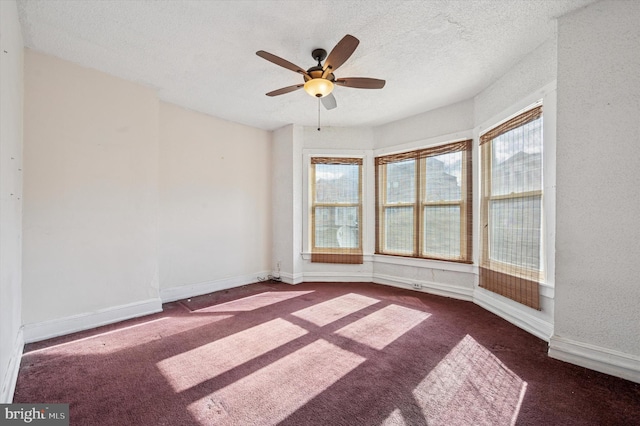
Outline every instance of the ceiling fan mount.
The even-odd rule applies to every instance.
[[[359,44],[359,40],[353,36],[346,34],[336,45],[328,55],[326,50],[319,48],[312,50],[312,58],[317,61],[317,65],[313,66],[306,70],[290,62],[270,53],[261,50],[255,53],[266,60],[303,75],[304,83],[286,87],[269,92],[266,96],[276,96],[291,92],[302,88],[313,97],[320,98],[326,109],[332,109],[338,106],[332,92],[335,85],[346,87],[368,89],[381,89],[385,84],[385,80],[360,77],[340,78],[336,79],[334,72],[339,67],[351,56]]]
[[[325,60],[327,56],[327,54],[326,50],[319,48],[320,49],[315,49],[312,51],[312,55],[313,59],[317,61],[319,66],[321,66],[321,62]]]

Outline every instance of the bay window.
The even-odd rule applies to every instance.
[[[432,259],[472,263],[472,200],[471,139],[431,148],[383,156],[376,158],[376,234],[376,252],[382,254]]]

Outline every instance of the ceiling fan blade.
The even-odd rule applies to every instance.
[[[333,109],[337,107],[337,103],[335,98],[333,94],[331,93],[321,98],[320,99],[325,109],[329,110]]]
[[[270,53],[261,50],[256,52],[257,55],[275,64],[303,75],[307,75],[307,71],[300,67],[288,61]]]
[[[386,82],[385,80],[370,78],[353,77],[351,78],[340,78],[335,81],[335,84],[346,87],[368,89],[380,89],[384,87]]]
[[[359,43],[358,39],[351,35],[347,34],[340,40],[329,54],[324,64],[323,70],[331,69],[331,73],[339,67],[353,54]]]
[[[305,86],[303,85],[305,84],[299,84],[295,85],[289,86],[266,93],[267,96],[271,96],[271,97],[280,95],[288,93],[299,89]]]

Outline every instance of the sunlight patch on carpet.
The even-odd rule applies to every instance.
[[[118,326],[114,329],[107,331],[49,346],[45,348],[29,351],[29,353],[47,352],[48,355],[98,355],[110,354],[159,340],[201,326],[232,317],[234,315],[222,315],[214,317],[163,317],[127,326]]]
[[[128,334],[135,334],[137,328],[144,326],[140,334],[141,342],[136,341],[135,344],[144,343],[157,339],[157,337],[149,336],[148,328],[153,327],[152,323],[165,322],[169,318],[159,318],[141,323],[119,328],[101,333],[96,334],[45,347],[45,348],[29,351],[30,354],[45,351],[50,354],[62,354],[66,353],[73,354],[83,354],[106,353],[132,346],[130,342],[126,338],[120,337],[121,333]],[[106,342],[112,342],[108,346]]]
[[[279,318],[242,331],[158,362],[156,365],[176,392],[180,392],[213,378],[300,337],[308,333],[306,330],[287,321]]]
[[[400,410],[399,409],[395,409],[383,422],[380,426],[408,426]]]
[[[338,330],[335,333],[344,337],[349,338],[363,344],[378,350],[381,350],[430,316],[430,314],[420,311],[392,304],[381,309]]]
[[[296,312],[292,313],[292,315],[310,322],[320,327],[324,326],[355,312],[379,302],[378,299],[351,293],[333,299],[322,302]]]
[[[279,292],[265,292],[250,296],[240,299],[200,309],[192,312],[204,313],[202,312],[242,312],[251,311],[274,304],[303,295],[314,292],[312,291],[283,291]]]
[[[413,391],[414,397],[421,408],[427,424],[432,425],[473,424],[510,425],[515,424],[526,389],[527,383],[506,367],[502,362],[467,334]]]
[[[231,384],[190,404],[187,409],[200,425],[274,425],[279,423],[365,361],[365,358],[350,352],[321,339],[314,342]]]

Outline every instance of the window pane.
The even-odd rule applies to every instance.
[[[389,252],[413,254],[414,226],[414,211],[412,206],[409,207],[393,207],[385,209],[385,245],[384,250]]]
[[[426,206],[424,209],[424,222],[423,255],[429,255],[439,257],[460,257],[460,206]]]
[[[316,197],[315,201],[319,203],[359,203],[359,165],[355,164],[315,164],[316,186]]]
[[[443,201],[460,200],[461,196],[462,166],[463,152],[454,152],[426,158],[425,187],[425,198],[427,202],[432,201]]]
[[[495,196],[538,190],[542,190],[542,117],[501,135],[492,141],[492,161],[491,194]]]
[[[541,214],[541,196],[495,200],[489,202],[490,226],[489,233],[490,259],[536,270],[540,270]]]
[[[390,204],[398,203],[415,202],[415,159],[391,163],[386,165],[387,178],[386,187],[387,193],[386,202]]]
[[[360,239],[359,234],[358,211],[358,207],[315,207],[315,247],[320,248],[358,248]]]
[[[376,158],[376,178],[378,183],[377,206],[377,241],[376,250],[381,253],[415,257],[436,257],[440,259],[465,262],[471,260],[471,244],[465,244],[466,232],[461,235],[461,231],[472,228],[471,215],[462,214],[467,207],[466,203],[471,201],[471,187],[467,188],[471,178],[471,157],[472,139],[412,151],[392,154]]]

